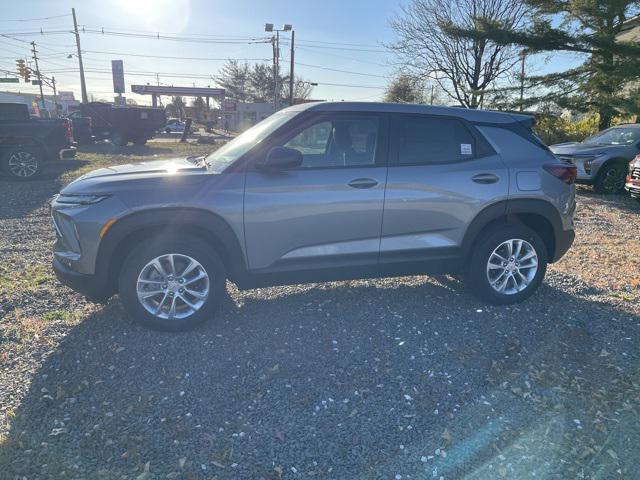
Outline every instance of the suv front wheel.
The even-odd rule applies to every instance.
[[[531,296],[540,285],[545,275],[548,261],[547,251],[544,242],[534,231],[523,225],[509,225],[505,224],[482,236],[474,247],[465,277],[465,281],[472,291],[482,299],[494,304],[511,304],[519,302]]]
[[[223,299],[226,281],[224,264],[216,253],[195,236],[181,239],[166,239],[148,244],[142,243],[132,250],[125,261],[119,280],[119,293],[121,301],[130,316],[143,325],[157,330],[178,331],[190,329],[212,317]]]

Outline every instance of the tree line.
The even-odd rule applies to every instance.
[[[598,113],[600,129],[609,127],[615,117],[640,115],[640,88],[637,81],[640,71],[640,43],[619,38],[627,21],[640,13],[640,1],[615,0],[411,0],[389,21],[398,39],[386,46],[395,54],[400,74],[388,87],[385,97],[388,101],[433,102],[433,96],[424,91],[425,84],[431,84],[450,101],[469,108],[527,109],[551,104],[574,111]],[[571,54],[580,60],[578,66],[558,72],[537,75],[527,72],[527,60],[532,54]]]

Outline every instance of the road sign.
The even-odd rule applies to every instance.
[[[19,83],[19,79],[16,77],[8,77],[4,78],[0,78],[0,83]]]
[[[224,100],[222,103],[222,110],[226,112],[234,112],[237,110],[237,106],[236,102],[228,100]]]
[[[225,89],[220,88],[180,87],[166,86],[144,85],[131,85],[131,89],[133,93],[142,94],[150,94],[171,96],[175,95],[211,97],[224,97],[225,93]]]
[[[120,94],[125,93],[125,85],[124,78],[123,61],[121,60],[111,60],[112,67],[112,71],[114,92]]]
[[[31,80],[31,84],[34,85],[40,85],[43,83],[39,80]]]

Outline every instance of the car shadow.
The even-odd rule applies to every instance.
[[[169,334],[145,330],[126,319],[117,299],[76,325],[41,365],[13,417],[0,457],[5,478],[212,478],[224,479],[339,478],[474,478],[638,478],[638,335],[640,317],[609,305],[593,302],[578,291],[569,293],[546,284],[531,300],[509,307],[485,306],[464,292],[454,279],[415,277],[410,278],[281,287],[230,294],[216,320],[187,333]],[[555,283],[562,282],[561,274],[551,274]]]

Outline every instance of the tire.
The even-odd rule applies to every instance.
[[[25,146],[23,147],[17,147],[10,150],[2,157],[2,169],[11,179],[19,181],[27,181],[37,178],[42,172],[44,159],[40,150],[32,147]]]
[[[143,146],[146,144],[147,140],[146,138],[142,137],[140,138],[135,138],[133,141],[134,145],[139,146]]]
[[[166,238],[138,244],[128,255],[119,276],[119,294],[121,301],[130,317],[147,328],[165,331],[183,331],[191,329],[214,316],[224,297],[226,277],[224,264],[217,253],[209,246],[196,237],[186,236],[181,238]],[[139,288],[158,290],[157,294],[150,294],[143,305],[143,300],[139,299]],[[180,276],[192,260],[199,265],[185,275],[185,283],[180,282]],[[157,267],[149,265],[154,259],[158,260],[166,275],[163,280]],[[169,254],[173,256],[176,276],[172,278]],[[208,294],[204,299],[187,292],[203,294],[208,287]],[[196,275],[207,275],[207,279],[193,281]],[[171,305],[176,305],[172,319]],[[150,310],[157,311],[160,305],[159,315]],[[192,309],[194,305],[199,305],[197,309]]]
[[[474,245],[464,278],[466,286],[478,297],[492,304],[501,305],[518,303],[531,296],[540,285],[545,275],[548,261],[548,255],[546,247],[541,237],[529,228],[523,225],[513,224],[501,224],[480,236]],[[517,252],[517,246],[520,241],[520,254],[521,262],[509,262],[505,242],[515,239],[513,253]],[[536,269],[517,266],[526,263],[528,265],[533,263],[531,258],[525,259],[533,250],[537,259]],[[500,274],[504,272],[508,277],[510,268],[514,278],[508,278],[502,292],[498,290],[502,285]],[[508,264],[504,267],[504,262],[499,261],[494,252],[507,259]],[[490,259],[494,265],[499,262],[500,267],[488,269]],[[491,280],[498,286],[493,288]],[[520,281],[519,286],[515,280]],[[518,275],[519,270],[523,275]],[[527,282],[522,281],[526,278]]]
[[[627,172],[626,166],[620,163],[610,163],[604,165],[599,172],[594,185],[595,192],[601,194],[613,194],[620,193],[624,189],[625,179]]]
[[[128,140],[126,136],[123,132],[122,132],[117,131],[112,133],[110,138],[112,143],[117,146],[121,146],[119,147],[125,146],[128,144]]]
[[[165,129],[165,133],[169,134],[170,132],[171,134],[171,129],[167,128]]]

